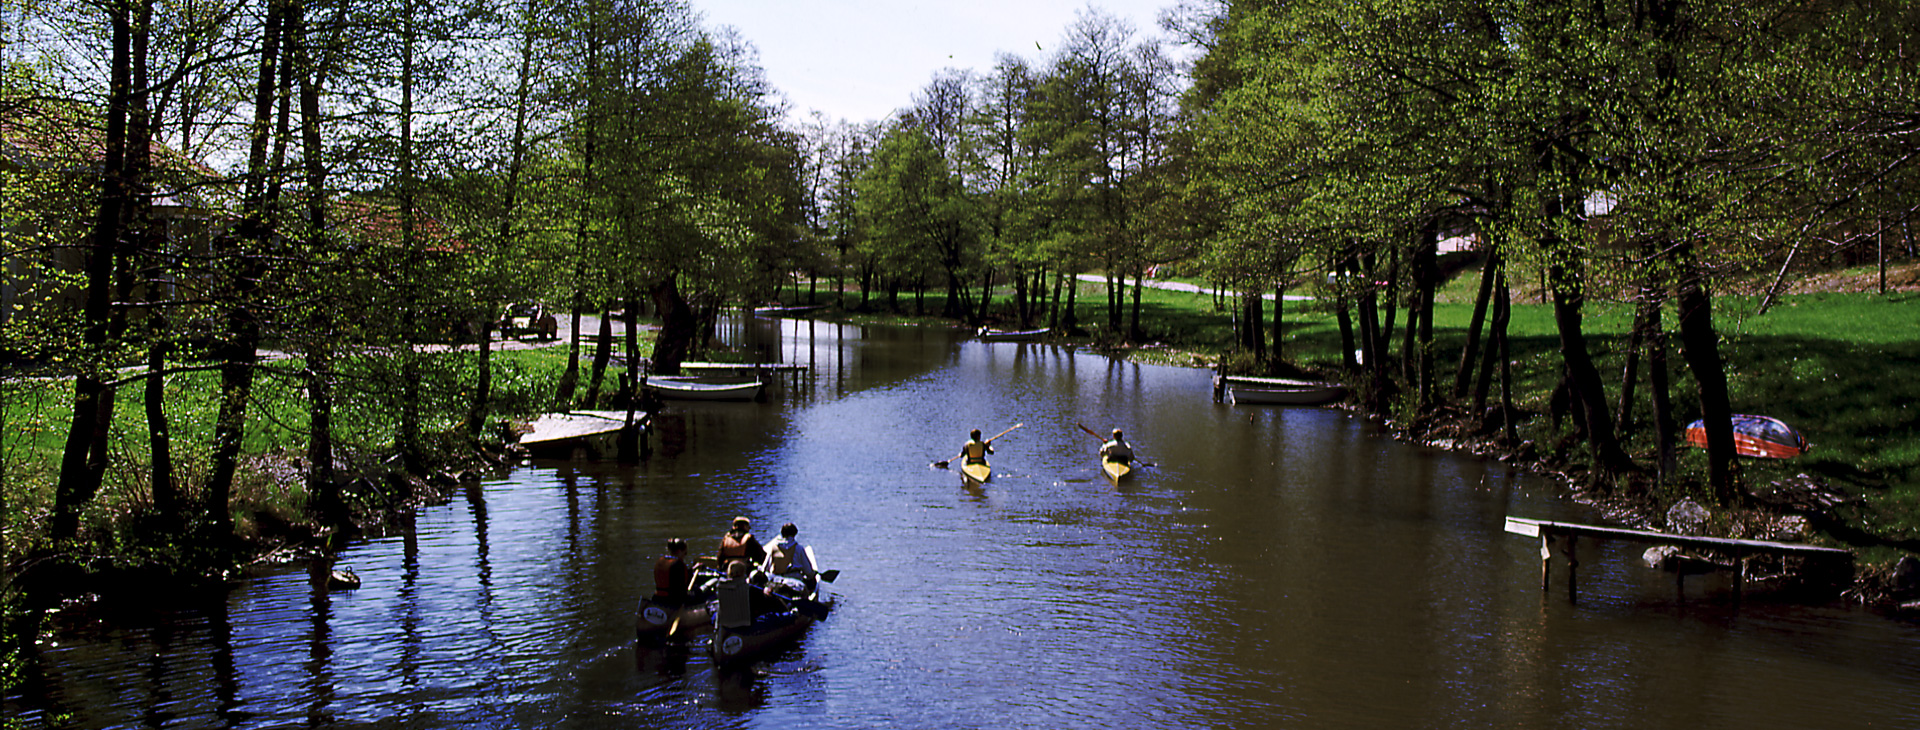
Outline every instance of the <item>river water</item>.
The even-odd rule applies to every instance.
[[[1491,462],[1407,446],[1339,410],[1214,405],[1206,371],[1131,364],[1051,345],[966,342],[949,331],[754,319],[726,335],[764,344],[764,355],[807,366],[763,403],[685,404],[660,414],[645,463],[534,462],[417,515],[412,532],[354,545],[339,558],[366,580],[359,590],[326,592],[295,568],[254,578],[218,595],[69,628],[38,650],[35,674],[6,708],[24,727],[1235,728],[1920,728],[1920,630],[1866,611],[1752,594],[1736,605],[1724,579],[1694,578],[1681,598],[1668,577],[1637,566],[1634,545],[1583,544],[1578,598],[1540,588],[1538,542],[1503,532],[1503,516],[1592,519],[1549,484]],[[652,589],[650,565],[667,537],[684,536],[705,554],[734,515],[750,516],[763,536],[790,520],[838,577],[836,611],[796,644],[747,671],[717,672],[703,652],[640,649],[632,639],[635,600]],[[976,489],[929,463],[954,456],[969,427],[994,432],[1024,424],[998,441],[993,481]],[[1095,470],[1096,441],[1076,426],[1123,427],[1149,466],[1116,488]]]

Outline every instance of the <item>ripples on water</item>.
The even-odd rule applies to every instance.
[[[1668,578],[1631,567],[1631,547],[1584,545],[1580,602],[1538,590],[1537,544],[1501,533],[1504,515],[1581,518],[1552,488],[1479,461],[1413,450],[1336,411],[1211,405],[1205,372],[1122,364],[1049,346],[963,344],[926,330],[852,331],[790,322],[782,357],[814,368],[766,404],[693,404],[658,417],[654,457],[643,465],[541,463],[485,483],[418,515],[412,533],[356,545],[339,557],[366,580],[356,592],[314,591],[306,571],[273,573],[175,611],[138,612],[74,628],[41,654],[43,677],[7,705],[27,727],[1048,727],[1529,727],[1918,727],[1920,645],[1910,627],[1851,610],[1755,600],[1735,609],[1712,579],[1696,579],[1689,600],[1676,600]],[[716,672],[701,650],[639,650],[632,644],[633,603],[651,588],[650,564],[667,536],[686,536],[704,554],[733,515],[751,515],[761,536],[792,519],[828,566],[842,569],[837,610],[797,645],[748,672]],[[994,481],[976,489],[928,462],[953,456],[969,427],[994,431],[1025,423],[999,442]],[[1099,431],[1120,424],[1153,466],[1116,488],[1097,473],[1083,423]]]

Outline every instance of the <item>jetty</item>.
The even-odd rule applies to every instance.
[[[1555,539],[1561,540],[1568,567],[1568,600],[1575,600],[1578,559],[1577,545],[1579,539],[1618,540],[1688,549],[1707,550],[1731,556],[1734,564],[1727,567],[1736,574],[1734,599],[1739,601],[1747,578],[1747,558],[1757,555],[1770,554],[1814,559],[1851,562],[1852,551],[1796,543],[1683,535],[1605,526],[1531,519],[1507,516],[1504,529],[1509,533],[1538,538],[1540,542],[1542,591],[1549,589],[1551,561]],[[1691,571],[1675,566],[1676,586],[1684,596],[1684,577]]]
[[[630,414],[635,431],[643,431],[649,414],[642,412],[585,410],[543,414],[527,425],[519,440],[519,444],[538,456],[572,456],[583,449],[589,457],[618,451],[617,439],[628,427]]]
[[[734,374],[788,372],[805,372],[808,366],[802,365],[775,363],[733,363],[711,362],[683,362],[680,366],[681,370],[708,373],[729,373]]]

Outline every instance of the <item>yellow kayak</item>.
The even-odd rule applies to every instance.
[[[1116,484],[1130,475],[1132,471],[1132,467],[1129,463],[1106,460],[1102,459],[1102,468],[1108,479]]]
[[[964,464],[961,468],[963,478],[970,483],[983,483],[991,477],[991,466],[986,462]]]

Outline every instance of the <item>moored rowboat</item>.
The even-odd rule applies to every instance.
[[[762,382],[757,380],[741,383],[708,383],[680,380],[665,380],[649,378],[644,383],[644,387],[664,399],[739,401],[753,400],[758,397],[764,386]]]
[[[1039,328],[1041,329],[1018,331],[984,330],[979,333],[976,339],[985,342],[1032,342],[1039,341],[1049,332],[1051,328]]]
[[[1257,387],[1230,383],[1227,388],[1229,401],[1235,404],[1254,405],[1317,405],[1338,401],[1346,395],[1346,387],[1336,384],[1317,384],[1304,387]]]

